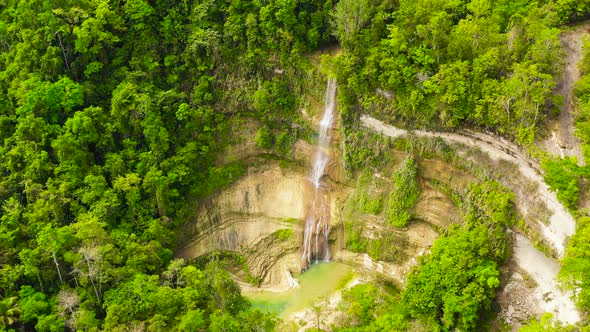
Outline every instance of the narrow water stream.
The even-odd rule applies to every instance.
[[[319,126],[319,137],[314,156],[312,160],[310,181],[312,188],[312,197],[305,220],[302,248],[301,266],[303,270],[308,269],[311,263],[322,261],[330,261],[330,252],[328,240],[330,228],[329,224],[330,218],[330,201],[328,195],[329,191],[326,184],[322,180],[324,174],[327,166],[330,160],[330,155],[329,150],[331,138],[330,131],[335,116],[336,102],[335,104],[336,88],[336,83],[334,79],[330,78],[327,83],[324,105],[324,111]]]

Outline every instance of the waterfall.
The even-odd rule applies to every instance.
[[[330,78],[327,83],[324,105],[324,111],[321,119],[319,123],[319,132],[318,143],[316,147],[314,156],[312,160],[310,182],[312,186],[312,200],[305,219],[305,223],[302,250],[302,268],[306,269],[312,262],[321,260],[328,261],[330,257],[329,242],[330,201],[327,196],[328,192],[326,184],[322,183],[322,178],[325,173],[325,169],[330,159],[330,130],[332,126],[335,114],[335,106],[336,84],[335,80]]]

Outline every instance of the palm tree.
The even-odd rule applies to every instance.
[[[18,317],[22,314],[22,310],[18,303],[18,297],[14,296],[15,297],[10,297],[0,301],[0,327],[7,327],[13,324],[18,321]]]

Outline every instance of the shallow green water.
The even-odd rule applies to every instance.
[[[341,263],[333,262],[326,262],[312,265],[309,270],[296,277],[299,283],[299,286],[284,292],[275,292],[263,291],[249,292],[242,294],[248,298],[254,307],[267,312],[273,312],[277,314],[281,317],[285,317],[294,312],[311,306],[320,299],[329,297],[332,293],[346,284],[354,275],[352,267]]]

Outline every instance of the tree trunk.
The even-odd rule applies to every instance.
[[[67,69],[70,70],[69,63],[68,63],[66,55],[65,50],[58,32],[56,32],[55,35],[56,35],[61,49],[65,64]]]
[[[63,284],[63,281],[61,273],[59,268],[59,264],[56,258],[56,255],[54,251],[52,253],[52,257],[56,267],[60,281],[61,284]]]

